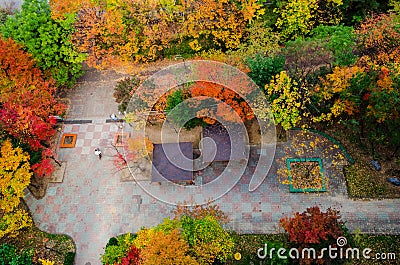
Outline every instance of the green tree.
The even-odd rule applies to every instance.
[[[360,22],[373,13],[377,14],[386,12],[388,9],[388,4],[390,0],[343,0],[343,4],[341,7],[343,11],[343,22],[347,25],[352,25],[356,23]]]
[[[182,237],[188,242],[192,254],[200,264],[213,264],[214,261],[225,262],[232,254],[234,244],[233,240],[228,233],[213,216],[209,216],[199,219],[195,219],[185,215],[179,221],[182,228]]]
[[[331,26],[321,25],[310,31],[311,39],[315,39],[322,40],[324,44],[321,48],[325,49],[329,51],[333,54],[332,66],[341,66],[350,65],[355,63],[357,58],[354,52],[356,45],[356,35],[353,27],[345,26],[341,25],[335,26]]]
[[[196,116],[196,111],[187,104],[182,103],[191,96],[187,93],[185,93],[182,89],[178,89],[168,96],[166,100],[166,105],[165,110],[167,114],[168,119],[169,119],[176,125],[181,126],[183,123],[184,128],[188,130],[195,128],[197,126],[201,126],[205,124],[201,118],[191,118]],[[173,111],[171,111],[175,108],[179,108]]]
[[[251,79],[260,87],[260,89],[264,90],[265,85],[269,83],[274,76],[278,74],[283,70],[285,62],[285,56],[279,56],[267,57],[260,54],[256,54],[254,58],[248,58],[246,63],[250,70],[248,74]]]
[[[73,15],[68,16],[65,20],[60,21],[56,21],[51,18],[50,6],[47,0],[25,0],[20,11],[16,11],[15,15],[8,17],[4,25],[0,28],[2,35],[6,38],[13,38],[17,43],[22,44],[29,53],[35,58],[37,65],[56,80],[58,86],[72,86],[76,80],[82,74],[81,67],[81,63],[86,57],[76,50],[71,41],[71,36],[74,31],[74,19]]]

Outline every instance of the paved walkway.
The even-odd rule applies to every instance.
[[[73,237],[77,247],[76,265],[101,264],[100,258],[109,237],[128,232],[136,232],[140,227],[156,225],[172,213],[173,207],[160,202],[150,196],[134,182],[120,182],[121,175],[113,164],[114,151],[111,147],[114,133],[119,129],[115,124],[105,122],[111,112],[116,112],[116,107],[112,95],[116,78],[105,81],[85,81],[74,92],[75,96],[71,98],[71,109],[68,118],[93,120],[88,124],[66,124],[62,130],[66,133],[78,133],[78,138],[75,148],[60,149],[58,153],[59,159],[68,162],[63,183],[51,183],[44,198],[36,201],[29,193],[25,199],[32,212],[35,223],[43,230],[54,233],[64,233]],[[355,201],[348,198],[343,175],[332,167],[329,161],[324,161],[324,166],[332,179],[329,192],[321,194],[297,194],[288,192],[288,187],[279,183],[277,176],[277,169],[273,166],[265,181],[253,193],[247,190],[254,164],[250,162],[243,177],[233,189],[215,202],[232,219],[228,226],[241,233],[276,233],[280,231],[278,225],[280,217],[303,211],[309,206],[318,205],[322,208],[334,207],[340,211],[349,228],[353,230],[359,227],[362,231],[374,233],[393,233],[400,234],[400,200]],[[215,167],[206,170],[203,174],[207,177],[220,174],[221,168]],[[101,161],[93,152],[95,147],[99,147],[105,152]],[[277,159],[282,156],[285,145],[280,145],[277,150]],[[167,192],[167,185],[165,191],[160,185],[160,192]]]

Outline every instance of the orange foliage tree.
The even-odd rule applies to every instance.
[[[98,0],[95,5],[91,3],[87,4],[83,1],[75,1],[75,5],[67,8],[54,0],[53,9],[53,16],[61,16],[63,12],[74,12],[80,4],[77,16],[74,43],[78,46],[81,52],[88,52],[88,65],[103,66],[118,64],[118,62],[126,62],[151,61],[161,58],[165,50],[174,45],[179,45],[184,41],[188,41],[191,49],[195,51],[203,50],[215,46],[223,48],[237,48],[244,34],[245,27],[248,22],[262,13],[262,7],[254,0],[239,1],[225,0],[221,1],[207,0],[202,2],[191,0],[178,3],[171,1],[111,0],[102,2]]]
[[[64,19],[66,14],[74,14],[78,12],[83,5],[86,5],[90,3],[90,0],[75,0],[71,1],[55,0],[50,0],[49,3],[51,7],[51,15],[53,19],[60,20]]]
[[[250,120],[254,118],[254,113],[250,107],[238,94],[231,90],[223,86],[214,83],[206,82],[195,82],[190,88],[190,93],[192,97],[197,97],[202,96],[214,98],[223,101],[217,105],[217,113],[213,114],[212,116],[224,117],[226,121],[233,122],[237,122],[235,115],[229,115],[230,112],[225,104],[229,105],[239,116],[243,121]],[[205,118],[204,121],[210,124],[215,123],[215,120]],[[201,117],[203,113],[197,113]]]
[[[157,231],[153,229],[144,229],[138,232],[136,243],[140,245],[142,262],[143,265],[152,265],[165,264],[176,265],[180,264],[184,265],[188,264],[191,265],[195,265],[199,264],[194,258],[188,255],[189,250],[189,246],[187,242],[183,239],[177,228],[168,233],[161,231]]]
[[[364,55],[369,57],[378,64],[384,64],[390,62],[400,62],[400,33],[398,29],[398,20],[395,14],[382,14],[380,15],[371,17],[365,20],[356,31],[358,42],[358,48],[363,56]]]
[[[40,176],[51,174],[52,169],[51,162],[52,152],[48,147],[48,141],[55,133],[53,126],[56,120],[50,117],[56,115],[60,115],[65,111],[65,106],[57,102],[55,95],[56,89],[54,79],[46,80],[43,76],[42,71],[35,67],[35,62],[29,54],[23,51],[21,46],[17,44],[11,39],[8,40],[0,39],[0,103],[1,107],[0,114],[0,123],[3,130],[23,145],[28,146],[28,151],[33,152],[40,153],[42,157],[33,162],[31,158],[32,169]]]

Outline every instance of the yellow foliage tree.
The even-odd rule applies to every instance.
[[[275,13],[279,14],[276,24],[277,28],[281,30],[281,34],[282,38],[291,39],[295,39],[301,37],[303,37],[310,32],[313,28],[319,24],[330,25],[336,25],[340,23],[342,15],[339,7],[343,4],[341,0],[289,0],[288,2],[280,7],[273,9]]]
[[[13,148],[11,142],[8,140],[1,145],[0,168],[0,238],[6,235],[13,237],[17,235],[20,230],[31,225],[32,221],[27,212],[16,207],[20,204],[20,200],[24,195],[24,189],[29,185],[31,176],[29,161],[29,155],[23,152],[21,147]]]
[[[298,125],[302,119],[302,112],[305,108],[305,105],[310,101],[309,97],[308,88],[300,88],[294,80],[289,77],[285,70],[283,71],[274,78],[270,83],[265,86],[266,96],[275,119],[275,124],[282,126],[284,130],[287,130],[294,127]]]
[[[301,37],[310,32],[313,27],[314,23],[312,19],[313,15],[318,7],[317,0],[290,0],[287,4],[280,9],[276,9],[273,11],[280,14],[277,20],[276,24],[277,28],[281,30],[281,36],[285,37],[289,39],[295,39]]]

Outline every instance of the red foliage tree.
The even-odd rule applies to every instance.
[[[48,175],[53,170],[49,159],[54,155],[48,148],[48,144],[49,138],[55,134],[53,127],[56,121],[50,116],[57,115],[61,115],[65,109],[64,105],[57,102],[55,98],[56,89],[54,80],[45,78],[41,70],[35,67],[35,62],[31,56],[22,50],[21,46],[10,39],[6,40],[0,38],[0,123],[3,130],[18,141],[26,144],[30,147],[31,151],[41,151],[42,157],[40,162],[32,165],[32,169],[40,176]]]
[[[290,218],[287,217],[280,220],[280,224],[289,235],[289,241],[293,243],[301,245],[310,244],[319,244],[330,239],[335,239],[343,234],[343,231],[341,227],[342,222],[338,220],[340,219],[339,211],[328,208],[326,213],[322,212],[321,211],[318,206],[308,208],[304,213],[296,213],[294,217]]]
[[[308,208],[304,213],[296,213],[294,217],[290,218],[287,217],[280,219],[280,224],[289,235],[289,241],[301,250],[302,248],[312,247],[317,250],[320,250],[329,244],[334,245],[337,238],[344,235],[343,222],[339,220],[340,218],[339,211],[329,208],[328,208],[326,212],[321,212],[318,206]],[[311,264],[311,258],[301,260],[301,263],[307,264]],[[318,259],[318,262],[325,264],[326,260],[324,259]]]

